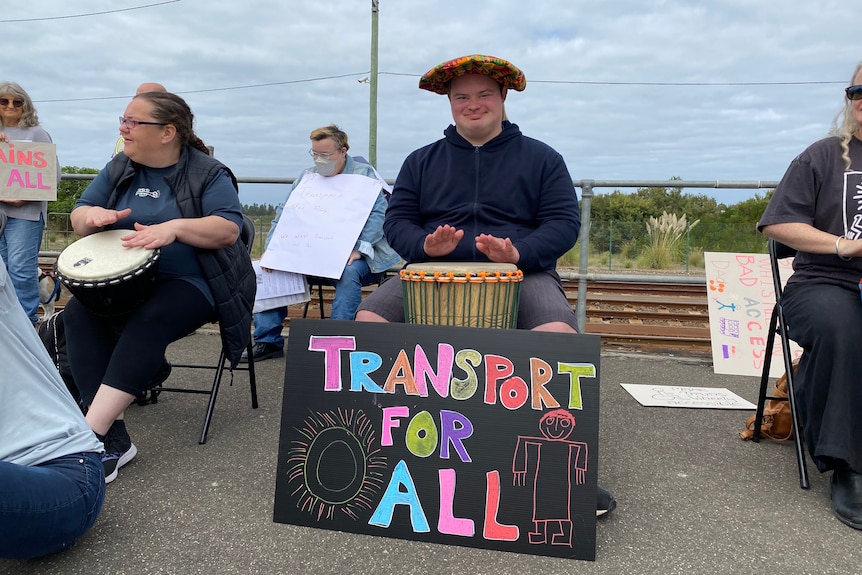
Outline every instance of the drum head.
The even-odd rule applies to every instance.
[[[129,234],[132,230],[108,230],[81,238],[63,250],[57,260],[57,271],[67,278],[83,281],[97,281],[124,275],[143,266],[147,261],[156,256],[157,252],[140,247],[124,248],[120,238]]]

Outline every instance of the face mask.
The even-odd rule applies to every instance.
[[[316,158],[314,161],[316,167],[319,174],[323,176],[328,177],[334,175],[336,172],[338,160],[334,159],[326,160],[322,158]]]

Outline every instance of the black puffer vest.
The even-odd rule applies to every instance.
[[[236,366],[251,337],[250,331],[253,305],[256,292],[256,280],[247,247],[238,238],[234,245],[215,250],[196,248],[197,258],[214,298],[221,339],[232,369]],[[229,169],[217,160],[192,147],[185,147],[174,171],[165,178],[174,192],[181,215],[185,218],[202,217],[201,197],[208,183],[222,170],[227,170],[236,188],[236,181]],[[127,190],[136,172],[137,165],[124,154],[120,152],[107,166],[111,191],[106,208],[113,209],[119,196]]]

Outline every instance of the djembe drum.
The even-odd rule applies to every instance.
[[[513,264],[474,262],[427,262],[407,265],[400,273],[404,296],[405,318],[408,323],[493,328],[515,328],[517,324],[519,294],[523,273]]]
[[[152,294],[155,283],[157,264],[160,254],[160,249],[151,250],[139,247],[123,248],[121,237],[130,234],[131,230],[108,230],[81,238],[64,249],[60,254],[55,264],[56,276],[82,304],[98,315],[111,317],[124,315],[129,313]]]

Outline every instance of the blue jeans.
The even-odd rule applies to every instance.
[[[0,254],[6,265],[8,273],[20,303],[31,322],[35,324],[38,320],[39,293],[38,284],[38,254],[43,235],[44,222],[41,215],[39,221],[33,221],[9,217],[7,223],[6,229],[0,240]]]
[[[364,258],[360,258],[344,268],[342,276],[337,280],[326,278],[308,277],[309,283],[318,283],[335,286],[336,291],[332,306],[331,319],[338,320],[353,320],[362,298],[361,286],[375,282],[382,274],[372,272]],[[282,327],[287,314],[287,307],[281,307],[254,314],[254,343],[272,343],[283,347]]]
[[[105,494],[104,471],[99,455],[95,453],[79,453],[58,458],[36,466],[26,466],[0,461],[0,558],[23,559],[43,556],[69,547],[93,525],[101,509]]]

